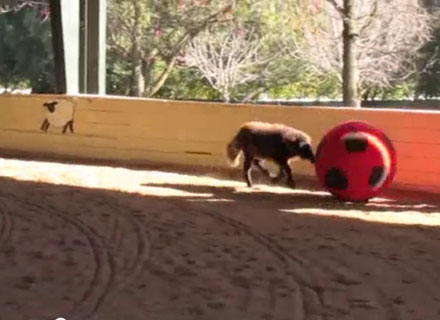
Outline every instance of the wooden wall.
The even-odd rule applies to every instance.
[[[313,138],[315,147],[326,132],[340,122],[350,120],[364,120],[384,130],[394,143],[398,154],[398,167],[395,186],[440,192],[440,112],[376,109],[356,109],[345,108],[262,106],[156,100],[101,96],[54,96],[38,95],[8,96],[0,96],[0,149],[33,153],[34,152],[70,156],[89,159],[104,159],[133,162],[143,161],[175,164],[226,167],[224,153],[225,145],[244,121],[259,120],[284,123],[308,132]],[[74,103],[74,133],[61,134],[62,129],[51,126],[47,132],[39,130],[48,110],[42,106],[44,102],[55,99],[64,99]],[[301,173],[314,176],[314,170],[310,164],[298,161],[294,163],[295,169]]]

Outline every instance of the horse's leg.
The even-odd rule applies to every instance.
[[[270,172],[265,168],[261,165],[260,160],[256,159],[254,159],[253,162],[254,165],[267,177],[271,178]]]
[[[286,180],[287,185],[292,188],[295,188],[296,186],[295,180],[293,178],[291,169],[289,165],[288,164],[287,160],[281,163],[281,166],[282,172],[283,170],[286,175],[287,179]]]
[[[284,177],[283,162],[279,160],[275,162],[277,163],[279,167],[279,171],[277,175],[271,178],[272,183],[277,183]]]
[[[249,154],[245,153],[244,155],[243,170],[244,178],[248,186],[248,187],[252,187],[252,176],[251,178],[252,163],[253,159],[252,158]]]

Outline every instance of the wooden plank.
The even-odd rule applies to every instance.
[[[147,138],[141,137],[134,137],[120,136],[118,139],[118,146],[141,149],[162,151],[165,152],[174,152],[190,154],[198,154],[215,155],[224,156],[225,152],[225,146],[223,143],[185,140],[180,140],[151,137]]]
[[[40,131],[0,130],[0,145],[3,147],[18,150],[25,150],[29,148],[33,150],[40,148],[44,151],[49,151],[53,148],[60,150],[77,149],[81,144],[88,143],[89,145],[100,146],[114,146],[116,140],[112,137],[87,135],[75,134],[76,135],[56,133],[47,133]]]
[[[300,118],[296,120],[282,121],[276,119],[275,116],[267,117],[242,117],[234,114],[233,120],[231,117],[208,116],[195,113],[188,120],[188,114],[176,111],[168,116],[165,112],[161,114],[142,114],[130,115],[121,113],[107,114],[94,112],[86,116],[82,113],[82,120],[79,111],[76,120],[79,123],[87,117],[87,124],[102,124],[109,125],[113,123],[119,126],[127,126],[127,132],[136,135],[143,132],[150,136],[153,132],[157,135],[173,137],[180,139],[184,139],[188,138],[193,139],[198,136],[202,136],[208,140],[215,140],[215,137],[223,136],[223,139],[232,135],[243,122],[251,120],[261,120],[275,122],[281,122],[305,131],[311,135],[316,140],[321,139],[324,134],[338,123],[342,122],[349,119],[318,119],[308,120]],[[388,127],[386,133],[393,141],[410,142],[440,143],[440,135],[435,134],[423,124],[419,124],[416,128]],[[96,130],[101,129],[97,126]],[[92,131],[96,128],[90,128]]]
[[[393,142],[419,143],[422,144],[440,144],[440,131],[436,130],[432,128],[399,128],[391,127],[387,129],[387,134]]]
[[[402,184],[409,184],[417,186],[423,186],[431,188],[436,188],[440,193],[440,187],[439,183],[440,178],[440,174],[436,173],[424,173],[422,174],[417,172],[404,170],[397,171],[395,182],[397,184],[401,183]]]
[[[439,171],[440,145],[438,124],[440,120],[440,113],[366,110],[335,108],[295,108],[289,107],[234,105],[176,102],[142,99],[124,99],[81,97],[76,99],[77,104],[74,124],[75,134],[62,135],[60,128],[50,128],[48,134],[38,130],[46,113],[41,106],[44,101],[55,99],[60,96],[0,97],[0,147],[4,147],[40,152],[44,151],[81,157],[109,159],[136,159],[184,164],[227,166],[224,156],[224,148],[242,123],[251,120],[258,120],[284,123],[305,131],[312,136],[315,148],[325,133],[337,124],[349,120],[365,120],[384,130],[392,140],[398,153],[398,165],[397,182],[416,185],[425,184],[440,187]],[[305,174],[314,175],[314,167],[302,160],[293,163],[294,172]]]
[[[75,121],[79,123],[90,124],[95,124],[100,123],[110,125],[114,124],[116,125],[120,125],[122,124],[128,126],[131,124],[133,118],[135,118],[135,115],[128,112],[107,111],[91,110],[87,110],[77,109],[74,115]]]
[[[29,132],[11,131],[6,135],[0,134],[0,144],[2,148],[14,150],[25,150],[35,152],[44,152],[62,155],[77,156],[95,158],[121,159],[142,158],[144,155],[148,160],[152,154],[154,160],[158,160],[167,162],[168,157],[171,162],[176,161],[183,164],[193,164],[195,160],[198,165],[207,165],[212,164],[212,160],[204,164],[202,159],[217,159],[217,163],[222,162],[227,163],[223,154],[217,154],[213,151],[206,151],[200,147],[200,143],[179,143],[173,140],[164,142],[163,139],[152,139],[143,143],[128,143],[129,140],[87,136],[75,135],[49,134],[37,132]]]
[[[163,152],[155,150],[150,150],[127,148],[118,148],[118,152],[115,152],[115,149],[110,147],[99,147],[83,145],[80,149],[76,151],[74,155],[86,158],[89,158],[93,151],[93,158],[104,159],[113,159],[131,162],[154,162],[187,165],[189,164],[197,166],[216,166],[222,165],[222,159],[216,156],[201,154],[190,154],[171,152]]]
[[[405,111],[401,110],[400,112],[391,112],[383,113],[372,110],[371,112],[365,113],[361,118],[365,120],[376,126],[384,130],[388,130],[388,128],[417,128],[421,129],[429,127],[433,128],[437,128],[440,120],[440,113],[413,112]]]
[[[147,137],[154,136],[182,140],[186,139],[208,141],[229,141],[244,121],[235,121],[235,124],[229,119],[203,117],[195,113],[189,121],[181,121],[188,115],[182,115],[176,114],[171,117],[166,118],[161,115],[157,116],[153,115],[140,115],[132,116],[132,120],[125,117],[121,118],[119,115],[105,114],[105,119],[101,119],[97,116],[88,118],[88,122],[80,121],[85,119],[84,114],[81,119],[75,116],[75,126],[82,132],[86,132],[96,134],[102,134],[113,129],[128,136],[140,136]],[[313,130],[305,130],[304,126],[288,123],[287,124],[306,131],[314,136],[320,137],[324,131],[319,126],[313,126]],[[111,128],[113,123],[116,128]],[[250,121],[255,119],[246,119]]]
[[[440,144],[425,143],[409,142],[404,142],[394,141],[393,144],[396,150],[398,158],[402,160],[408,157],[413,157],[417,156],[434,161],[440,161]]]
[[[398,170],[402,170],[409,171],[416,173],[429,173],[440,174],[440,161],[433,161],[432,159],[418,156],[412,157],[408,156],[398,161]]]
[[[29,145],[39,145],[45,149],[60,145],[72,148],[79,148],[83,145],[91,146],[112,147],[115,153],[120,149],[124,149],[128,148],[150,150],[161,152],[173,152],[191,154],[204,154],[208,155],[215,154],[222,156],[224,155],[225,145],[222,143],[217,143],[198,141],[167,139],[156,137],[151,137],[147,138],[141,137],[112,136],[85,134],[74,134],[48,133],[36,130],[30,131],[10,129],[11,130],[0,130],[0,143],[6,147],[25,148]]]

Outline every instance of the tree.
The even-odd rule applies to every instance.
[[[157,93],[164,84],[176,64],[179,54],[186,44],[209,26],[223,19],[227,19],[234,7],[235,0],[222,1],[218,0],[173,0],[167,1],[153,0],[110,0],[108,24],[109,32],[109,58],[116,56],[130,64],[130,94],[134,96],[152,96]],[[109,60],[109,68],[115,65],[121,66],[120,62],[113,60]]]
[[[256,99],[262,94],[276,88],[285,87],[291,83],[299,81],[303,69],[298,60],[290,58],[280,40],[281,35],[280,29],[284,29],[294,32],[289,24],[290,16],[289,12],[283,9],[283,1],[265,0],[242,0],[236,4],[232,21],[210,27],[196,37],[190,43],[186,50],[185,60],[189,66],[198,69],[210,85],[220,92],[224,101],[232,100],[246,102]]]
[[[43,6],[48,8],[48,4],[49,0],[0,0],[0,14],[10,12],[17,12],[24,8],[39,8]]]
[[[19,11],[11,11],[0,15],[0,85],[6,88],[14,88],[22,86],[30,86],[33,92],[53,92],[54,78],[54,69],[52,55],[53,57],[50,36],[50,24],[45,11],[41,12],[33,8],[25,8]]]
[[[238,85],[247,83],[258,78],[258,67],[267,63],[276,57],[262,57],[260,50],[261,45],[260,38],[254,28],[247,28],[238,24],[234,23],[233,24],[223,25],[208,29],[201,33],[188,44],[184,58],[185,62],[187,66],[197,68],[210,85],[221,94],[222,100],[228,102],[230,101],[234,90]]]
[[[422,95],[426,99],[438,97],[440,96],[440,77],[439,79],[440,71],[440,18],[438,10],[435,28],[433,34],[433,38],[420,49],[420,58],[418,61],[419,71],[416,77],[417,82],[414,96],[417,98]]]
[[[387,1],[373,0],[322,0],[319,6],[311,6],[309,1],[303,0],[290,2],[292,8],[296,18],[300,23],[300,34],[293,34],[288,44],[292,55],[302,59],[315,71],[323,74],[332,73],[343,83],[343,96],[344,104],[350,106],[360,106],[360,96],[367,87],[388,87],[392,81],[406,78],[416,70],[413,62],[419,48],[429,40],[431,31],[431,16],[424,7],[420,5],[418,0],[391,0]]]
[[[202,78],[196,69],[190,68],[183,66],[177,65],[170,74],[166,82],[157,93],[155,97],[159,98],[185,100],[204,100],[217,101],[221,100],[220,94],[210,86],[206,79]]]

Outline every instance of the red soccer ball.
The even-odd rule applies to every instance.
[[[364,122],[356,121],[350,121],[339,125],[328,132],[319,143],[316,154],[315,170],[318,178],[323,186],[335,196],[341,199],[351,201],[365,201],[379,194],[383,189],[391,184],[394,179],[396,172],[397,156],[390,139],[380,130]]]

